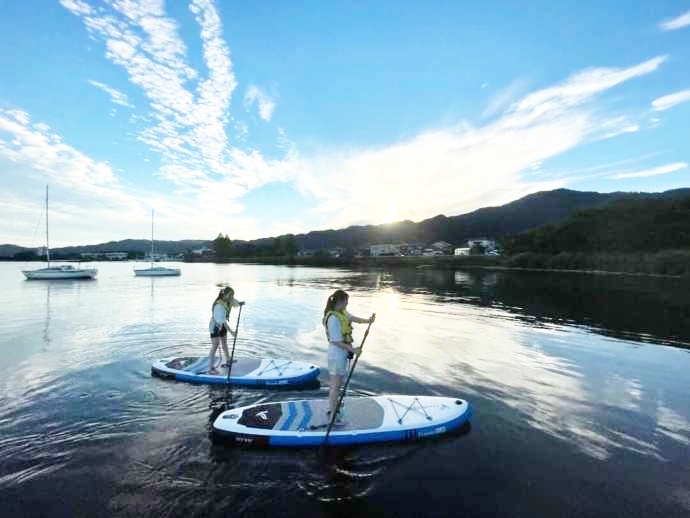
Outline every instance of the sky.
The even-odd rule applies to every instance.
[[[213,239],[220,233],[234,239],[251,239],[329,229],[458,215],[484,207],[502,205],[534,192],[563,188],[585,191],[663,191],[690,185],[690,0],[467,1],[322,1],[150,0],[39,0],[0,2],[0,242],[35,248],[45,243],[45,188],[49,185],[50,247],[85,245],[125,239],[149,239],[153,210],[156,240]]]

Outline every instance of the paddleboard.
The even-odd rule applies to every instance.
[[[442,434],[458,429],[470,419],[471,411],[469,403],[461,399],[431,396],[383,395],[381,396],[347,398],[344,408],[343,424],[334,424],[328,436],[328,444],[343,445],[399,441],[411,441]],[[318,446],[325,443],[328,426],[328,401],[324,399],[311,399],[260,404],[240,407],[224,411],[213,421],[213,433],[219,438],[231,439],[236,442],[262,446]]]
[[[160,377],[195,383],[212,384],[226,384],[260,386],[279,386],[302,385],[315,380],[319,374],[320,369],[315,365],[305,362],[282,359],[255,359],[239,358],[233,360],[231,372],[228,379],[228,368],[220,366],[220,359],[216,359],[215,366],[219,374],[209,374],[208,357],[171,357],[154,361],[151,367],[152,374]]]

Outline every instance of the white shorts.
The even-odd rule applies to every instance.
[[[348,370],[348,358],[344,355],[336,358],[332,357],[328,357],[328,370],[330,375],[345,376]]]

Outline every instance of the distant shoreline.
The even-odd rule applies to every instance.
[[[392,256],[340,258],[330,257],[236,257],[223,260],[213,259],[194,259],[188,262],[236,263],[241,264],[266,264],[298,266],[359,268],[371,268],[384,267],[444,270],[457,269],[482,269],[486,270],[593,274],[598,275],[615,275],[681,278],[690,277],[690,251],[665,251],[654,254],[561,254],[554,256],[530,253],[513,256],[419,256],[397,257]]]
[[[398,268],[447,270],[458,269],[478,269],[498,271],[512,271],[558,273],[579,273],[599,275],[616,275],[679,278],[690,278],[690,250],[682,249],[647,253],[574,253],[542,254],[529,252],[506,256],[485,256],[481,255],[465,256],[414,256],[338,257],[321,256],[315,257],[281,256],[235,257],[220,259],[209,257],[188,257],[182,262],[189,263],[222,263],[254,264],[365,269],[378,268]],[[15,262],[39,262],[0,257],[0,261]],[[55,262],[70,262],[76,259],[56,259]],[[86,264],[91,261],[79,261]]]

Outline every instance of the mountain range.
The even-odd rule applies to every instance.
[[[675,199],[690,197],[690,187],[657,193],[642,193],[620,192],[608,193],[586,192],[563,189],[534,193],[502,206],[481,208],[470,213],[448,217],[442,214],[420,222],[404,221],[388,224],[360,226],[352,226],[344,229],[316,231],[303,234],[280,236],[278,238],[294,240],[298,248],[314,250],[336,248],[356,249],[379,243],[429,243],[442,240],[457,246],[464,244],[468,239],[484,237],[500,241],[538,227],[561,223],[581,210],[602,207],[614,201],[627,200],[652,200]],[[143,254],[149,251],[151,241],[130,239],[107,243],[51,249],[51,253],[56,256],[71,256],[86,252],[114,252],[118,251]],[[180,241],[155,241],[156,252],[172,255],[187,252],[210,244],[213,240],[184,240]],[[29,249],[10,244],[0,245],[0,257],[10,258]],[[249,241],[231,240],[237,245],[243,244],[258,248],[272,245],[277,238],[269,237]]]
[[[584,192],[565,189],[538,192],[501,206],[482,208],[466,214],[449,217],[441,215],[419,222],[405,221],[389,224],[365,226],[354,226],[339,230],[314,231],[293,236],[299,247],[304,249],[357,248],[377,243],[391,243],[412,242],[427,243],[442,240],[457,246],[465,243],[468,239],[484,237],[499,240],[545,225],[553,225],[563,222],[581,210],[602,207],[619,200],[673,199],[690,197],[690,188],[670,190],[662,193],[640,193],[620,192],[608,193]],[[258,245],[267,244],[271,238],[252,242]]]

